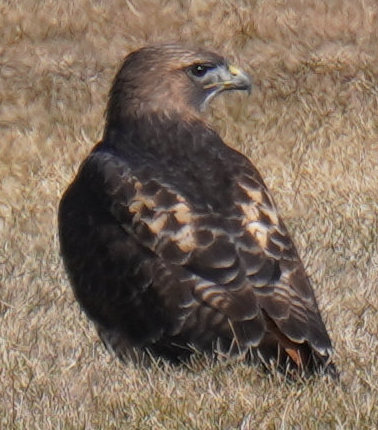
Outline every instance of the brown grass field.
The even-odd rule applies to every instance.
[[[12,1],[0,0],[0,353],[0,429],[338,429],[376,429],[378,421],[378,290],[377,216],[378,182],[378,4],[376,0],[192,0],[146,1],[142,0]],[[254,77],[253,95],[227,94],[214,103],[207,116],[226,141],[249,156],[262,173],[295,240],[313,284],[335,348],[334,360],[341,372],[340,385],[326,378],[315,378],[307,382],[287,383],[279,374],[264,375],[259,368],[236,362],[210,364],[201,356],[187,366],[173,367],[164,362],[147,368],[130,363],[123,366],[104,349],[93,328],[76,303],[62,266],[57,237],[57,203],[85,155],[102,136],[105,104],[112,79],[124,56],[133,49],[156,41],[181,41],[214,49],[228,56]]]

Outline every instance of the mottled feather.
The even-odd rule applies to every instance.
[[[62,199],[59,214],[59,223],[62,254],[77,298],[88,315],[95,323],[101,337],[121,357],[131,354],[132,348],[149,349],[152,353],[176,360],[188,355],[192,347],[208,352],[243,353],[266,362],[276,360],[281,367],[290,364],[304,372],[325,368],[333,372],[333,365],[328,365],[331,344],[319,312],[314,294],[293,243],[277,211],[275,204],[260,175],[246,157],[224,144],[219,135],[201,120],[197,111],[200,92],[191,98],[190,94],[200,90],[190,84],[187,69],[193,63],[213,64],[217,68],[228,65],[222,57],[202,51],[188,51],[169,45],[139,51],[127,58],[114,83],[109,104],[107,126],[104,137],[88,157]],[[159,80],[141,76],[152,60]],[[164,99],[167,91],[175,92],[177,103]],[[139,105],[133,103],[138,95]]]

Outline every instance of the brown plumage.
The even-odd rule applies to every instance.
[[[325,370],[335,375],[335,368],[330,362],[331,344],[317,306],[314,294],[292,241],[277,211],[275,204],[260,175],[247,158],[224,144],[219,135],[202,120],[199,113],[214,96],[226,90],[250,90],[250,77],[229,64],[224,58],[208,51],[187,49],[177,45],[159,45],[142,49],[129,55],[117,75],[110,93],[104,137],[83,163],[76,177],[63,196],[59,211],[59,229],[62,255],[77,299],[95,325],[103,341],[121,357],[133,355],[133,351],[144,351],[176,361],[186,358],[194,349],[217,354],[242,354],[270,365],[272,361],[280,368],[292,367],[305,374]]]

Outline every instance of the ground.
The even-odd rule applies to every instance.
[[[374,429],[378,420],[377,396],[378,364],[377,337],[378,317],[377,186],[378,164],[378,3],[374,0],[269,0],[147,1],[141,0],[13,1],[0,0],[0,396],[0,428],[9,429],[326,429]],[[225,140],[251,158],[265,179],[294,238],[310,276],[335,349],[334,360],[341,372],[341,384],[320,377],[305,383],[287,383],[278,375],[267,376],[255,367],[236,362],[211,364],[201,356],[185,367],[170,367],[165,362],[147,367],[120,363],[105,351],[94,330],[75,301],[62,265],[57,238],[57,205],[82,160],[102,135],[107,94],[114,74],[127,52],[151,42],[180,40],[222,52],[254,77],[253,94],[227,94],[215,102],[207,117]]]

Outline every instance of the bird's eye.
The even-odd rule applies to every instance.
[[[213,68],[214,67],[210,66],[198,64],[194,66],[193,65],[190,69],[190,72],[193,76],[198,77],[202,77],[206,74],[209,69]]]

